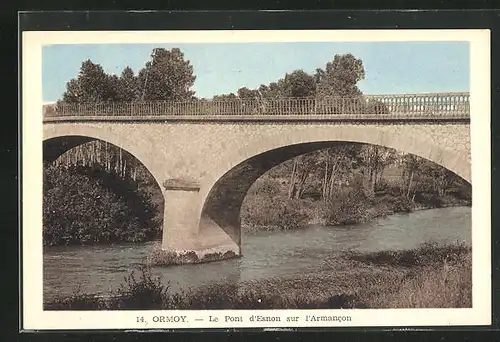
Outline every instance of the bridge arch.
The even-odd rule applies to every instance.
[[[391,148],[401,152],[410,153],[431,161],[446,168],[471,184],[470,169],[470,160],[467,153],[462,152],[459,147],[444,143],[442,136],[431,140],[427,134],[421,134],[418,129],[391,129],[391,126],[371,126],[355,125],[348,127],[340,126],[327,126],[311,129],[304,128],[297,130],[292,134],[278,134],[263,136],[256,135],[250,142],[227,154],[218,162],[213,164],[219,169],[210,172],[211,178],[206,180],[201,190],[201,200],[199,232],[203,234],[204,222],[208,219],[214,222],[228,234],[234,242],[240,245],[241,241],[240,222],[240,209],[247,192],[253,183],[262,175],[269,170],[285,161],[300,155],[332,146],[336,142],[346,142],[370,144]]]
[[[43,158],[44,162],[53,162],[60,156],[73,148],[86,143],[99,140],[113,145],[129,153],[141,163],[151,174],[160,190],[162,189],[162,179],[160,175],[161,166],[156,164],[144,151],[150,150],[139,141],[131,141],[126,136],[114,133],[110,130],[103,131],[102,129],[91,127],[79,127],[76,131],[72,126],[60,125],[54,130],[48,130],[44,131],[43,149]]]

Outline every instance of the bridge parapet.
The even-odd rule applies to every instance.
[[[331,119],[335,120],[366,119],[387,120],[422,119],[430,120],[455,119],[468,119],[470,115],[469,93],[428,93],[424,94],[376,95],[367,95],[356,97],[289,98],[273,99],[263,99],[207,100],[196,100],[177,102],[113,102],[82,104],[61,104],[44,106],[44,121],[54,121],[58,118],[63,118],[75,120],[99,120],[112,118],[119,119],[165,119],[186,118],[203,120],[208,118],[233,119],[271,119],[276,118],[291,119]]]

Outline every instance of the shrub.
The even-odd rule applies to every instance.
[[[376,199],[376,204],[379,206],[386,206],[386,212],[388,213],[407,212],[411,212],[413,209],[413,202],[405,196],[400,195],[396,196],[388,195],[383,196]]]
[[[423,205],[428,206],[435,208],[439,208],[443,206],[443,198],[440,196],[434,193],[416,193],[415,197],[415,201]]]
[[[398,197],[393,197],[392,204],[391,202],[393,212],[411,212],[413,209],[413,202],[408,198],[404,196],[396,196]]]
[[[267,230],[289,230],[299,228],[306,225],[309,217],[307,213],[307,207],[303,205],[308,203],[304,200],[293,199],[273,198],[269,196],[255,195],[248,195],[241,210],[241,218],[245,226],[256,227],[263,228]]]
[[[116,296],[118,300],[115,304],[118,309],[133,309],[137,310],[160,309],[168,305],[170,284],[162,284],[161,279],[153,276],[149,267],[145,266],[142,266],[138,268],[139,274],[139,279],[136,279],[135,270],[126,277],[125,276],[125,281],[117,291]]]
[[[156,207],[150,203],[148,198],[143,194],[134,190],[136,185],[124,186],[127,182],[122,180],[118,181],[114,175],[103,179],[91,177],[85,173],[96,173],[91,169],[81,167],[68,169],[56,167],[49,167],[44,170],[43,218],[43,241],[44,245],[94,244],[120,242],[134,242],[150,240],[156,237],[159,231],[159,222],[153,220],[156,212]]]
[[[368,209],[370,205],[368,198],[361,189],[354,189],[350,191],[339,191],[334,197],[322,202],[320,209],[320,214],[325,223],[329,225],[343,225],[360,223],[365,221],[368,217]]]
[[[275,179],[264,177],[257,180],[248,191],[248,195],[254,195],[275,196],[279,196],[281,191],[279,183]]]

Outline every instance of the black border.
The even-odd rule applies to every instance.
[[[22,12],[18,14],[19,26],[19,54],[22,46],[22,31],[57,30],[81,31],[86,30],[188,30],[275,29],[461,29],[491,29],[491,65],[492,113],[496,113],[500,108],[498,96],[500,85],[498,78],[500,65],[494,62],[500,60],[500,11],[476,10],[411,11],[405,10],[394,11],[382,10],[341,10],[339,11],[298,11],[284,12],[231,11],[221,12],[214,11],[202,12],[121,12],[117,11],[99,12]],[[301,331],[375,331],[380,337],[380,330],[386,330],[385,337],[397,336],[401,338],[415,336],[414,330],[435,330],[453,332],[455,337],[464,337],[462,331],[481,330],[499,330],[498,306],[500,297],[494,285],[499,284],[500,272],[498,268],[500,232],[492,228],[492,322],[492,326],[400,328],[396,327],[364,328],[315,328],[297,329]],[[500,138],[496,116],[491,114],[492,144],[491,154],[492,170],[492,227],[497,227],[500,216],[494,205],[499,198],[500,190],[497,173],[498,163],[496,144]],[[85,331],[79,330],[58,334],[66,340],[72,335],[72,340],[85,333],[95,334],[97,331]],[[22,166],[19,152],[18,167],[19,191],[22,183],[20,172]],[[44,335],[51,340],[57,335],[45,330]],[[227,337],[241,338],[241,333],[227,334]],[[21,54],[18,55],[19,75],[21,75]],[[29,336],[34,337],[32,333],[22,332],[23,340]],[[263,330],[250,328],[237,331],[261,331]],[[21,116],[18,115],[18,129],[22,127]],[[21,152],[21,133],[19,133],[18,148]],[[100,332],[122,332],[122,330],[101,330]],[[19,247],[21,251],[21,230],[19,230]],[[150,334],[142,334],[144,339],[149,340]],[[21,97],[21,82],[19,78],[19,97]],[[236,329],[217,329],[228,332]],[[324,333],[313,333],[317,338]],[[22,223],[19,215],[19,229]],[[126,337],[121,333],[120,340]],[[290,333],[281,333],[283,337]],[[187,330],[176,330],[183,333]],[[301,334],[293,334],[298,338]]]

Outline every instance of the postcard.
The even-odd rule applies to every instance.
[[[126,329],[365,327],[402,327],[480,325],[491,324],[490,121],[490,30],[356,30],[236,31],[33,31],[22,33],[22,299],[23,330]]]

